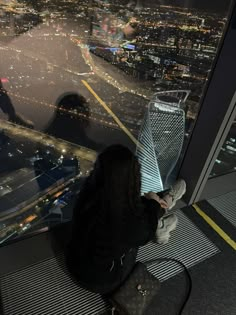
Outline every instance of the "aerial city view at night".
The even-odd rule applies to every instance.
[[[143,192],[153,189],[157,191],[168,187],[175,178],[182,160],[200,108],[200,104],[226,27],[229,1],[214,1],[212,6],[202,1],[193,1],[191,7],[186,7],[186,1],[172,1],[58,0],[0,0],[0,210],[0,244],[29,232],[70,220],[75,197],[80,188],[82,179],[91,169],[97,153],[110,144],[121,143],[136,152],[141,164]],[[229,139],[230,143],[223,148],[228,171],[233,170],[232,153],[236,151],[235,132],[231,132]]]

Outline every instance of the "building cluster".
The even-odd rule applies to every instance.
[[[5,52],[13,48],[2,46],[3,60],[10,60],[7,79],[10,83],[9,89],[27,89],[31,87],[32,82],[43,83],[49,87],[55,85],[59,76],[62,82],[73,81],[77,87],[78,79],[76,75],[79,51],[86,64],[86,53],[98,63],[104,59],[113,65],[113,81],[116,81],[115,69],[126,73],[132,81],[153,96],[148,105],[145,98],[137,102],[132,93],[120,93],[120,104],[116,105],[116,113],[138,139],[137,154],[141,163],[142,178],[142,193],[150,190],[159,191],[168,186],[187,139],[190,134],[200,106],[200,100],[211,70],[226,23],[226,16],[187,8],[181,8],[161,5],[150,1],[80,0],[39,0],[15,1],[0,0],[0,41],[10,42],[16,36],[27,34],[27,42],[36,48],[42,39],[46,48],[48,41],[55,43],[55,47],[62,48],[66,42],[73,52],[66,50],[62,60],[66,65],[58,76],[60,67],[49,60],[45,53],[45,62],[40,61],[37,54],[25,55],[19,50],[14,50],[15,55],[9,53],[9,58]],[[57,215],[78,188],[74,180],[80,172],[80,166],[77,157],[67,155],[47,145],[40,147],[33,151],[29,144],[20,138],[14,140],[5,130],[0,130],[0,202],[1,206],[0,219],[4,212],[8,217],[13,212],[23,208],[25,214],[0,224],[0,242],[24,232],[29,229],[43,217],[53,213]],[[58,119],[67,117],[72,126],[88,127],[88,121],[100,124],[108,128],[118,128],[109,115],[100,107],[94,107],[90,113],[87,109],[71,107],[67,105],[57,107]],[[232,168],[236,147],[236,136],[230,134],[213,171],[213,175],[217,175],[225,164]],[[31,128],[30,123],[13,111],[13,115],[1,104],[1,109],[11,122]],[[102,88],[111,101],[117,96],[111,96],[114,90],[108,79]],[[41,100],[37,103],[46,110],[56,106]],[[36,28],[40,29],[33,44],[31,30]],[[16,70],[15,61],[26,65],[22,69]],[[2,98],[8,95],[2,88]],[[21,96],[22,102],[30,98]],[[8,172],[7,176],[1,176],[3,172]]]
[[[80,173],[80,166],[78,158],[67,153],[59,150],[49,145],[38,145],[33,142],[27,141],[20,135],[15,137],[4,130],[0,130],[0,208],[0,243],[6,240],[21,234],[37,225],[39,221],[61,211],[60,216],[56,218],[60,221],[63,213],[60,209],[66,207],[69,200],[75,192],[77,178]]]

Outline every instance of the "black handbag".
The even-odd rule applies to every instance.
[[[160,284],[159,280],[148,271],[146,265],[139,262],[137,262],[133,270],[127,279],[113,294],[110,299],[113,306],[112,310],[112,314],[116,315],[144,315],[147,308],[150,304],[153,298],[156,297],[160,288]]]
[[[160,288],[160,283],[158,279],[154,276],[147,270],[147,266],[155,263],[166,262],[174,262],[178,264],[185,272],[189,283],[189,287],[184,301],[180,309],[179,314],[182,314],[190,296],[192,287],[192,283],[190,275],[185,265],[180,261],[176,259],[166,258],[160,258],[154,259],[148,261],[144,264],[137,262],[133,270],[127,279],[112,295],[110,299],[113,306],[112,311],[112,315],[145,315],[145,313],[152,300],[158,296],[158,292]]]

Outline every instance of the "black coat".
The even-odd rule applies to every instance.
[[[139,211],[139,216],[132,214],[128,216],[120,231],[117,231],[119,241],[113,241],[109,235],[110,227],[97,219],[96,214],[98,210],[94,204],[85,211],[81,211],[75,208],[76,214],[73,219],[73,225],[72,238],[67,250],[67,262],[70,270],[82,286],[94,292],[101,293],[109,293],[118,287],[126,278],[131,271],[135,264],[138,247],[146,244],[154,238],[159,218],[163,216],[164,211],[155,200],[148,200],[145,198],[140,198]]]

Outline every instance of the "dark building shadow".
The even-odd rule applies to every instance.
[[[11,100],[7,92],[3,87],[1,80],[0,78],[0,108],[3,112],[3,113],[7,115],[9,121],[29,128],[34,128],[34,123],[24,117],[18,113],[17,113]]]
[[[81,95],[73,92],[69,92],[60,96],[57,101],[56,104],[57,107],[55,115],[49,125],[45,131],[46,133],[55,137],[59,138],[96,150],[100,149],[101,145],[87,137],[86,130],[90,124],[90,110],[89,105],[86,99]]]

